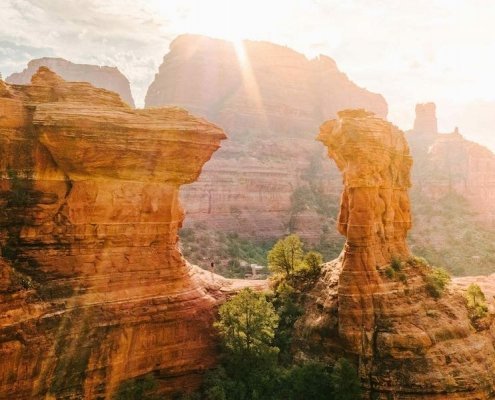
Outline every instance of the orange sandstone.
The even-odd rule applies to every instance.
[[[83,83],[67,82],[46,68],[40,68],[28,86],[0,84],[0,240],[2,252],[0,261],[0,397],[20,399],[56,398],[109,398],[122,381],[152,373],[161,383],[160,391],[166,394],[198,386],[201,373],[215,362],[214,342],[211,324],[217,301],[182,257],[177,246],[177,232],[185,216],[179,201],[179,186],[196,181],[204,164],[218,148],[225,135],[221,129],[178,108],[132,110],[114,93]]]
[[[404,134],[391,124],[363,110],[348,110],[339,113],[339,118],[322,124],[318,138],[327,146],[329,156],[334,159],[343,176],[344,185],[338,227],[339,231],[346,236],[346,244],[341,257],[325,266],[319,280],[307,296],[304,316],[297,322],[293,349],[298,359],[314,358],[333,363],[336,357],[344,355],[356,361],[364,388],[373,399],[490,399],[493,393],[494,383],[495,353],[489,320],[484,324],[475,324],[469,319],[463,294],[451,285],[439,300],[429,294],[426,284],[429,267],[411,257],[406,242],[406,235],[411,226],[409,197],[411,159]],[[393,256],[402,261],[399,272],[387,273]]]

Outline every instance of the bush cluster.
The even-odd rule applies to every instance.
[[[488,312],[488,308],[485,296],[478,284],[472,284],[467,288],[466,295],[467,306],[471,320],[477,320],[485,317]]]
[[[437,298],[441,297],[445,289],[450,282],[451,278],[449,274],[445,269],[433,267],[430,273],[425,276],[426,288],[428,292],[432,297]]]

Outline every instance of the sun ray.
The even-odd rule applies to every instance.
[[[267,129],[270,128],[265,108],[260,91],[259,85],[252,67],[248,51],[246,47],[246,41],[240,40],[235,40],[233,43],[234,48],[238,61],[242,77],[244,91],[248,101],[250,100],[256,113],[260,115],[263,123],[263,127]]]

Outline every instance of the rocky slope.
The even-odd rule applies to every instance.
[[[388,107],[383,97],[356,86],[337,67],[333,60],[325,56],[310,60],[289,48],[265,42],[244,41],[238,48],[229,42],[193,35],[183,35],[174,40],[146,96],[146,107],[174,104],[184,107],[221,125],[229,134],[229,140],[208,164],[199,180],[183,190],[182,197],[188,211],[187,224],[203,223],[212,229],[237,232],[247,237],[276,238],[286,233],[291,226],[311,242],[319,242],[321,234],[321,216],[313,209],[308,210],[306,206],[296,212],[292,208],[292,197],[298,189],[307,192],[317,191],[328,197],[340,192],[340,177],[329,163],[322,164],[323,151],[315,142],[311,134],[324,119],[334,116],[338,110],[348,107],[363,107],[385,117]],[[336,181],[318,179],[321,173],[328,178],[331,168]],[[310,188],[311,182],[317,182],[317,187]]]
[[[427,283],[432,270],[422,260],[411,257],[405,239],[411,224],[409,197],[411,158],[404,134],[392,125],[363,110],[339,112],[339,118],[321,125],[319,139],[327,146],[329,155],[336,163],[344,178],[344,186],[338,225],[339,230],[347,239],[341,258],[326,265],[319,281],[308,295],[304,316],[297,322],[294,346],[299,359],[315,358],[329,362],[343,354],[356,360],[363,385],[372,399],[488,399],[493,395],[495,358],[493,338],[487,325],[474,325],[469,317],[464,298],[461,292],[451,287],[439,298],[431,296]],[[389,265],[395,263],[395,270]]]
[[[187,265],[177,247],[177,233],[185,217],[179,199],[179,186],[196,180],[204,164],[218,148],[225,135],[221,129],[178,108],[133,111],[114,93],[84,83],[68,82],[42,66],[27,86],[0,84],[0,397],[16,399],[97,399],[110,398],[122,381],[152,373],[161,383],[160,391],[166,393],[185,390],[198,384],[201,372],[216,360],[211,324],[217,301],[203,283],[203,278]]]
[[[22,72],[15,73],[6,78],[6,82],[13,84],[29,84],[32,76],[36,73],[39,67],[43,66],[47,67],[56,73],[64,79],[68,81],[87,82],[91,83],[94,87],[103,88],[118,93],[123,101],[134,108],[134,101],[131,93],[129,81],[116,67],[100,66],[84,64],[76,64],[61,58],[53,58],[45,57],[43,58],[31,60]]]

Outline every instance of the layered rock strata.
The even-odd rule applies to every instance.
[[[308,192],[310,179],[327,183],[321,190],[326,197],[341,191],[337,172],[335,182],[329,183],[328,178],[333,167],[326,162],[322,168],[312,168],[315,163],[321,164],[324,159],[323,150],[315,144],[311,133],[316,129],[322,120],[335,116],[339,109],[351,107],[363,107],[385,117],[387,113],[387,105],[383,97],[359,87],[340,71],[333,59],[323,56],[311,60],[289,48],[265,42],[244,41],[238,44],[196,35],[182,35],[173,41],[146,96],[146,107],[165,105],[179,105],[220,124],[229,134],[230,141],[212,159],[197,182],[183,190],[183,199],[188,213],[187,224],[202,223],[213,229],[236,232],[244,236],[258,238],[278,238],[294,227],[304,238],[318,242],[322,229],[305,228],[304,220],[322,220],[314,209],[308,208],[294,212],[292,198],[298,189]],[[308,176],[315,171],[317,176]]]
[[[170,393],[198,386],[201,372],[216,360],[211,327],[216,301],[207,291],[198,276],[186,263],[177,247],[177,232],[185,218],[179,199],[179,186],[196,180],[204,164],[219,147],[225,136],[221,129],[178,108],[132,110],[114,93],[83,83],[67,82],[43,66],[33,77],[31,85],[9,85],[0,81],[0,243],[0,397],[16,399],[97,399],[110,398],[123,381],[151,373],[161,384],[158,392]]]
[[[333,159],[343,175],[344,186],[337,228],[340,233],[346,237],[343,268],[339,284],[339,320],[340,334],[347,342],[347,346],[357,353],[370,354],[375,321],[373,295],[380,284],[380,277],[376,267],[390,262],[392,256],[406,258],[409,254],[405,239],[411,224],[410,206],[407,191],[410,186],[410,170],[412,162],[404,135],[396,127],[363,110],[339,112],[339,119],[329,121],[321,126],[318,139],[327,146],[329,157]]]
[[[319,280],[307,297],[304,316],[297,322],[294,349],[298,359],[318,359],[330,363],[342,354],[355,359],[363,385],[371,399],[489,399],[493,395],[495,356],[493,338],[487,325],[475,327],[469,318],[463,293],[450,287],[440,298],[432,296],[427,284],[432,269],[421,260],[410,256],[405,239],[411,224],[409,197],[411,158],[404,134],[391,124],[363,110],[351,110],[338,113],[340,118],[322,124],[318,139],[327,146],[329,155],[336,163],[344,178],[344,183],[338,229],[346,238],[346,245],[340,258],[326,265]]]
[[[88,82],[96,87],[106,89],[118,93],[123,101],[126,102],[129,106],[134,107],[134,101],[131,93],[130,84],[127,78],[115,67],[101,66],[85,64],[76,64],[61,58],[55,58],[46,57],[32,60],[22,72],[12,74],[6,78],[6,82],[12,84],[29,84],[33,75],[36,73],[39,68],[43,66],[48,68],[60,76],[67,81]]]

